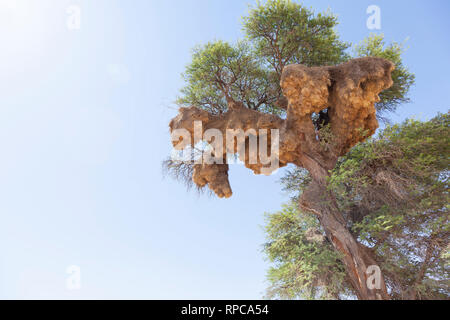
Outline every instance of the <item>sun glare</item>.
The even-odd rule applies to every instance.
[[[9,75],[9,71],[13,71],[22,70],[31,66],[36,66],[43,57],[48,48],[49,42],[49,36],[51,32],[51,22],[49,19],[49,7],[46,2],[21,0],[0,0],[0,37],[2,40],[2,49],[0,53],[0,58],[3,64],[1,67],[4,76]]]

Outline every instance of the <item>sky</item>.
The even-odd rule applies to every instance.
[[[0,277],[0,299],[261,299],[268,285],[265,278],[269,265],[262,252],[264,213],[277,211],[290,197],[281,191],[282,169],[270,177],[256,176],[240,165],[233,165],[229,173],[234,196],[226,200],[200,195],[168,177],[163,177],[161,163],[171,152],[168,122],[178,113],[174,102],[183,83],[180,75],[189,62],[192,48],[198,44],[220,39],[232,42],[242,37],[241,18],[254,1],[226,0],[161,1],[145,0],[0,0]],[[374,31],[367,28],[367,6],[378,5],[381,11],[381,31],[388,41],[408,42],[403,62],[418,78],[410,93],[411,103],[401,106],[391,118],[396,123],[410,117],[426,120],[450,108],[450,44],[448,40],[450,3],[446,0],[414,1],[387,1],[309,0],[302,3],[318,12],[329,9],[339,17],[338,31],[342,40],[357,43]]]

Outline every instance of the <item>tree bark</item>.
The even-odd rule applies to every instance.
[[[367,251],[365,247],[357,241],[347,227],[345,219],[338,208],[332,192],[328,190],[325,183],[317,181],[315,178],[314,180],[303,194],[300,200],[300,208],[313,213],[317,216],[325,232],[328,239],[340,254],[352,286],[358,298],[362,300],[391,300],[387,290],[383,275],[380,272],[380,289],[369,289],[367,281],[368,277],[367,270],[369,266],[376,265],[376,262]],[[322,176],[320,180],[324,181],[327,176]]]

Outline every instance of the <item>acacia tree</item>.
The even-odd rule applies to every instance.
[[[398,103],[406,100],[406,94],[414,78],[401,63],[401,47],[397,44],[386,46],[381,36],[373,36],[356,48],[357,58],[352,57],[347,51],[349,44],[340,41],[334,29],[337,24],[337,18],[330,14],[316,14],[298,4],[288,1],[270,0],[263,4],[258,4],[243,21],[247,40],[234,45],[220,41],[212,42],[194,49],[193,58],[184,75],[187,84],[177,102],[182,105],[177,116],[170,123],[170,130],[183,129],[194,135],[194,121],[202,121],[202,133],[212,128],[224,133],[228,129],[257,129],[280,130],[279,152],[275,155],[281,167],[291,164],[308,172],[310,181],[303,191],[298,203],[301,209],[316,216],[327,239],[338,256],[345,270],[345,275],[354,293],[361,299],[390,299],[385,282],[382,278],[381,289],[368,289],[366,278],[367,266],[376,265],[374,257],[368,253],[366,246],[357,239],[348,227],[348,220],[339,206],[337,195],[328,185],[331,173],[338,163],[339,158],[346,155],[352,147],[372,136],[378,127],[377,112],[393,111]],[[178,176],[191,179],[200,188],[207,186],[219,197],[230,197],[232,193],[228,178],[228,165],[224,156],[223,163],[201,164],[169,161],[165,163],[167,169]],[[238,152],[249,143],[248,136],[244,141],[222,146],[229,153],[238,154],[244,164],[256,174],[267,171],[263,161],[251,162],[249,152]],[[191,138],[188,144],[194,148],[199,141]],[[173,142],[175,147],[179,145],[179,140]]]

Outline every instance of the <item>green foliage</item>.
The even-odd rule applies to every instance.
[[[285,174],[280,180],[280,181],[283,186],[283,190],[292,195],[292,201],[297,201],[303,189],[307,187],[312,180],[312,179],[309,173],[306,169],[296,166],[292,166]]]
[[[360,242],[372,248],[386,277],[387,283],[394,298],[410,298],[412,294],[421,299],[450,298],[448,259],[445,253],[448,249],[450,232],[449,207],[450,200],[448,190],[449,177],[450,131],[450,114],[441,114],[427,122],[410,120],[398,125],[388,126],[379,136],[353,148],[349,154],[341,160],[330,177],[330,187],[338,197],[338,203],[350,222]]]
[[[350,293],[344,280],[345,276],[345,270],[337,254],[330,243],[326,241],[319,223],[315,217],[299,211],[297,205],[293,202],[283,207],[281,211],[271,214],[266,214],[266,224],[265,229],[267,241],[264,248],[265,253],[274,266],[270,268],[268,275],[271,287],[268,291],[268,298],[294,299],[298,298],[307,299],[338,299]]]
[[[226,96],[245,103],[247,107],[255,110],[259,110],[268,107],[269,103],[273,101],[273,97],[270,97],[271,85],[268,72],[263,69],[260,62],[245,42],[239,42],[234,46],[228,43],[221,41],[215,41],[194,49],[192,61],[185,71],[184,78],[187,83],[186,87],[182,89],[182,95],[178,100],[178,104],[192,104],[207,110],[215,114],[223,112],[227,110]]]
[[[383,112],[394,111],[399,104],[410,102],[407,96],[410,87],[415,83],[415,76],[403,65],[401,56],[404,50],[403,45],[395,42],[388,45],[386,45],[383,34],[373,34],[360,43],[354,47],[355,57],[361,57],[374,56],[384,58],[391,61],[395,64],[396,68],[392,73],[392,78],[394,83],[392,87],[380,93],[380,101],[376,105],[379,117]]]
[[[441,114],[430,121],[422,122],[415,120],[408,120],[401,124],[388,126],[376,137],[356,146],[344,157],[339,161],[330,178],[330,187],[343,199],[348,199],[349,201],[342,201],[343,209],[348,209],[350,205],[357,203],[371,209],[381,207],[380,203],[401,206],[405,204],[411,205],[411,197],[415,198],[429,194],[437,188],[442,192],[447,186],[450,146],[449,114]],[[372,199],[380,199],[383,201],[375,203]],[[365,199],[371,199],[366,204]]]
[[[329,12],[316,14],[300,4],[287,0],[269,0],[264,3],[258,2],[243,19],[243,28],[247,39],[233,44],[221,41],[210,42],[193,50],[192,61],[187,67],[183,76],[186,83],[177,101],[179,105],[188,106],[193,105],[204,109],[214,114],[219,114],[227,111],[227,96],[243,103],[246,107],[263,112],[284,115],[284,110],[278,106],[282,94],[279,82],[284,67],[289,64],[298,63],[310,66],[335,65],[349,60],[352,56],[346,51],[351,45],[340,40],[335,30],[338,24],[337,17]],[[395,82],[394,87],[381,94],[381,101],[377,105],[378,111],[393,111],[399,103],[408,101],[406,96],[414,78],[403,65],[401,59],[402,47],[395,43],[386,46],[382,36],[371,36],[354,49],[356,56],[374,55],[392,60],[398,66],[393,76]]]
[[[320,13],[316,15],[311,11],[301,5],[291,1],[269,0],[264,3],[257,3],[256,7],[250,10],[249,15],[244,18],[244,30],[250,40],[254,43],[257,54],[262,57],[276,72],[280,77],[284,66],[293,63],[305,64],[309,66],[332,65],[345,61],[348,57],[345,52],[349,45],[340,41],[334,29],[338,24],[337,17],[329,13]]]
[[[395,299],[450,299],[449,267],[450,263],[450,235],[449,194],[450,114],[441,114],[429,121],[408,120],[401,124],[388,126],[376,137],[356,146],[346,156],[341,159],[329,178],[329,187],[337,197],[337,202],[357,240],[370,249],[382,270],[391,296]],[[304,261],[306,255],[298,249],[304,247],[296,242],[304,241],[308,227],[317,225],[307,214],[298,212],[296,208],[284,209],[267,222],[266,233],[272,246],[266,247],[270,260],[277,263],[269,273],[273,296],[289,298],[309,297],[313,289],[305,289],[304,283],[312,284],[302,278],[294,277],[295,261]],[[308,172],[296,168],[288,173],[282,180],[285,190],[292,192],[296,199],[311,180]],[[351,296],[349,284],[343,283],[338,287],[331,285],[340,296]],[[313,280],[327,274],[328,270],[315,269],[314,273],[303,273]],[[315,246],[316,250],[323,250],[327,255],[331,247]],[[284,238],[295,235],[295,241],[287,242]],[[313,256],[321,255],[315,250]]]

